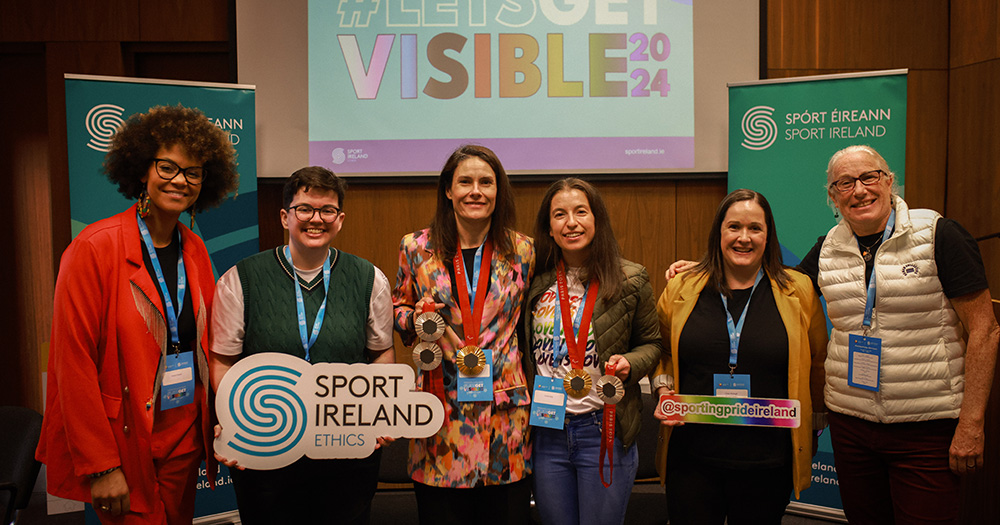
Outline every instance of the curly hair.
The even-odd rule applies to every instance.
[[[132,115],[113,136],[111,147],[105,158],[103,169],[109,180],[118,185],[118,191],[129,199],[138,199],[146,186],[142,181],[158,151],[163,147],[182,146],[188,155],[201,161],[206,174],[197,200],[192,206],[194,212],[220,205],[229,193],[237,189],[239,180],[235,150],[227,134],[212,123],[200,110],[178,106],[156,106],[143,113]]]

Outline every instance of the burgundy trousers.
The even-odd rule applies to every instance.
[[[960,478],[949,469],[949,449],[958,419],[946,419],[907,423],[877,423],[830,411],[829,416],[830,430],[841,497],[847,519],[853,525],[878,524],[935,524],[958,523]]]

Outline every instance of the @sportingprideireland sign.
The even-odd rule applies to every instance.
[[[739,398],[695,395],[662,395],[657,408],[672,421],[681,421],[689,423],[703,423],[754,426],[798,428],[800,424],[800,404],[799,400],[755,398]]]
[[[440,400],[433,394],[411,390],[415,382],[412,368],[404,364],[375,364],[309,363],[297,357],[280,353],[260,353],[241,359],[226,374],[220,383],[215,404],[222,431],[214,447],[218,454],[251,469],[270,470],[289,465],[304,455],[314,459],[361,458],[369,456],[375,449],[376,437],[423,438],[435,434],[443,425],[444,411]]]

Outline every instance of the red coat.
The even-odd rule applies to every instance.
[[[156,285],[143,262],[142,242],[138,228],[135,207],[86,227],[63,253],[55,291],[53,323],[48,366],[46,410],[36,458],[47,465],[47,491],[62,498],[91,501],[90,482],[86,475],[120,466],[129,485],[132,512],[151,512],[156,491],[151,441],[156,400],[154,393],[168,336],[166,322]],[[209,346],[208,314],[214,294],[214,275],[203,240],[179,223],[189,293],[195,309],[198,349],[196,353],[198,379],[195,395],[207,458],[210,482],[214,485],[216,467],[212,451],[213,432],[210,414],[207,350]]]

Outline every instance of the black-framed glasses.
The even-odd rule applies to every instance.
[[[193,166],[186,168],[181,168],[173,161],[166,159],[154,158],[153,162],[157,173],[160,178],[169,181],[173,180],[178,174],[182,174],[187,183],[191,185],[200,185],[203,181],[207,174],[206,170],[201,166]]]
[[[331,205],[324,206],[319,209],[307,204],[299,204],[301,205],[291,206],[287,209],[293,210],[296,219],[302,222],[310,222],[318,211],[322,221],[328,223],[333,222],[342,211],[335,206]]]
[[[830,189],[835,189],[842,193],[852,191],[856,185],[856,181],[860,181],[865,186],[870,186],[879,182],[884,172],[879,169],[863,173],[857,177],[844,177],[829,184]]]

